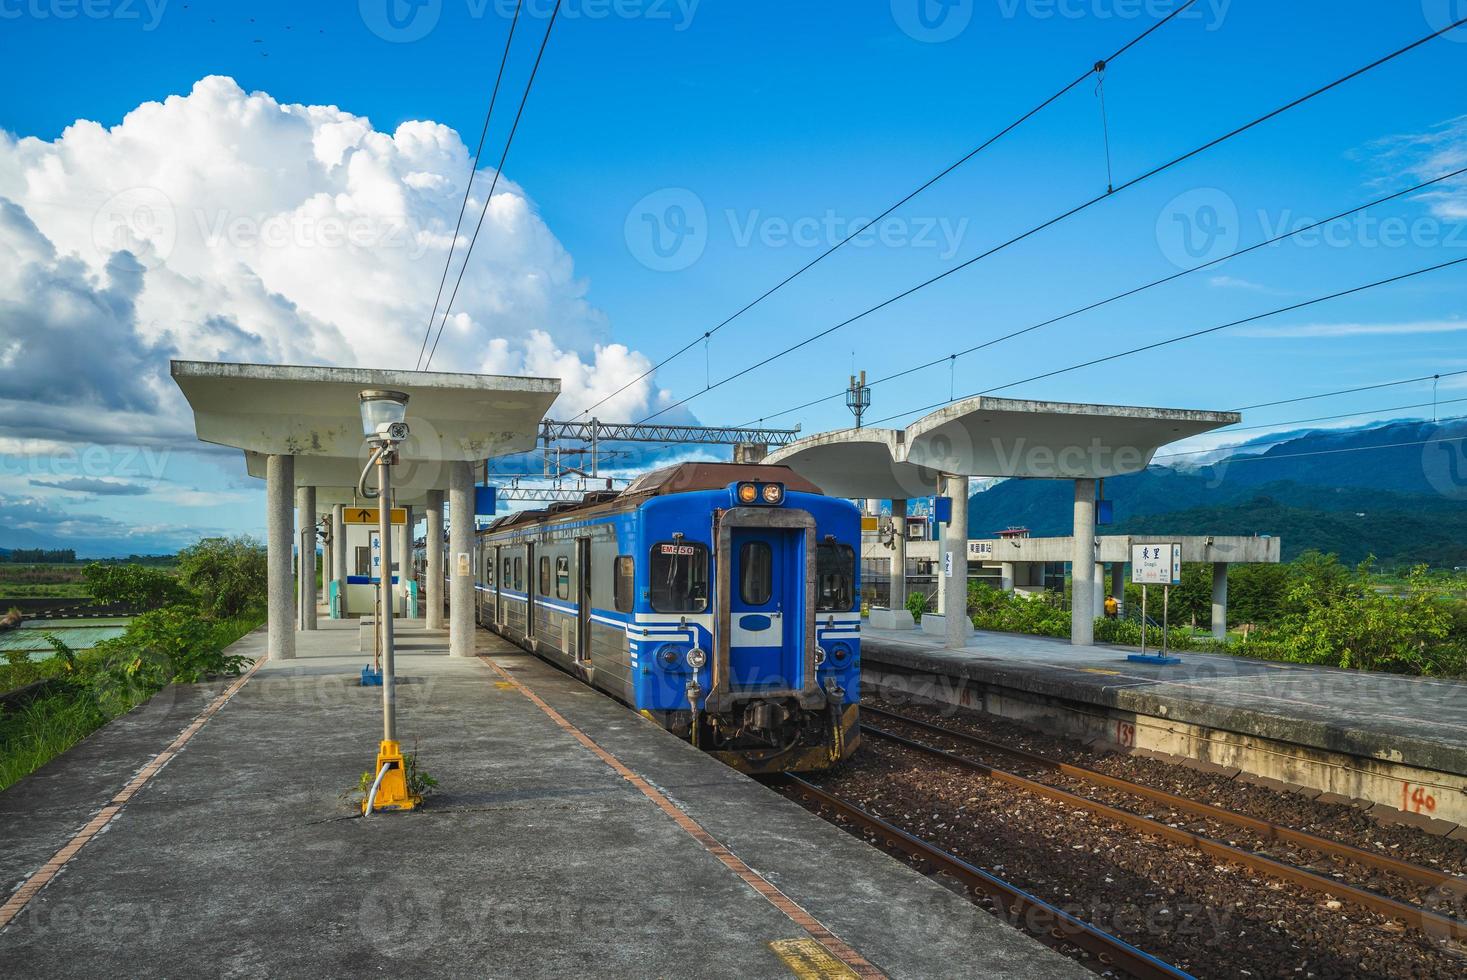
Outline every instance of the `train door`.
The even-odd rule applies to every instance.
[[[803,530],[777,527],[734,527],[731,534],[729,606],[730,610],[729,659],[730,680],[736,689],[795,688],[801,687],[805,559]]]
[[[577,629],[576,652],[578,659],[583,663],[589,663],[591,659],[592,566],[591,541],[588,537],[576,538],[576,583]]]
[[[504,581],[503,573],[502,548],[497,545],[492,548],[491,560],[493,564],[494,574],[491,580],[492,584],[492,602],[491,623],[496,627],[503,626],[503,608],[502,599],[503,589],[508,583]]]
[[[527,542],[524,547],[525,557],[525,576],[526,616],[525,635],[527,639],[536,635],[536,609],[537,573],[535,563],[535,545]]]

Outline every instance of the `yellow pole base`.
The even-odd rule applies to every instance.
[[[391,765],[380,781],[375,795],[370,801],[372,811],[389,810],[411,810],[422,802],[422,797],[409,792],[406,777],[405,764],[398,742],[384,740],[380,743],[374,775],[381,772],[384,765]],[[362,808],[366,813],[368,800],[364,799]]]

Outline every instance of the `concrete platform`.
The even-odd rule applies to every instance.
[[[1402,808],[1441,820],[1467,824],[1467,683],[1254,660],[1217,654],[1179,653],[1180,665],[1156,666],[1126,662],[1134,649],[1108,646],[1076,647],[1061,639],[979,631],[961,651],[945,649],[940,638],[863,627],[862,662],[869,679],[912,671],[950,680],[937,699],[1022,719],[1062,724],[1069,733],[1105,739],[1122,747],[1148,749],[1204,760],[1346,797]]]
[[[476,633],[484,659],[449,658],[442,637],[408,630],[399,660],[400,733],[442,787],[424,811],[359,818],[339,797],[370,767],[380,729],[380,689],[357,687],[356,623],[324,621],[319,631],[297,633],[298,660],[264,664],[0,932],[0,959],[7,975],[109,977],[140,975],[323,976],[352,975],[789,977],[796,974],[769,944],[810,934],[722,861],[679,821],[690,820],[887,976],[1085,976],[1085,971],[916,873],[487,633]],[[224,686],[172,687],[0,796],[0,884],[6,896],[59,852]],[[677,807],[678,820],[490,667],[491,659]],[[258,654],[265,640],[261,632],[240,641],[239,652]]]

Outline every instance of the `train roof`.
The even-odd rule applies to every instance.
[[[697,462],[677,464],[644,474],[619,493],[596,491],[588,492],[582,501],[557,503],[547,508],[516,512],[497,518],[481,530],[486,533],[580,512],[609,510],[632,506],[638,501],[657,496],[694,491],[721,489],[734,482],[747,481],[782,484],[790,491],[824,495],[817,486],[784,465]]]
[[[817,486],[785,465],[699,462],[678,464],[649,472],[636,480],[623,491],[622,496],[644,495],[651,496],[691,491],[720,489],[739,481],[752,481],[783,484],[789,491],[823,494]]]

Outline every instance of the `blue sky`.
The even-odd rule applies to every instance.
[[[862,3],[566,0],[505,169],[572,264],[578,312],[539,321],[550,337],[590,362],[595,344],[617,343],[656,361],[702,333],[815,256],[853,223],[877,213],[1173,9],[1162,0],[955,0],[949,8],[920,0]],[[1467,29],[1460,30],[740,380],[693,399],[685,408],[705,423],[744,423],[842,388],[853,368],[877,377],[1048,318],[1309,220],[1325,217],[1467,163]],[[408,120],[436,120],[475,143],[513,4],[488,0],[366,0],[329,4],[168,2],[0,0],[0,86],[26,95],[0,103],[0,130],[51,142],[79,118],[114,127],[141,104],[188,93],[201,78],[220,74],[283,103],[338,107],[388,134]],[[879,242],[843,249],[658,373],[656,386],[677,401],[794,340],[827,327],[1099,193],[1107,181],[1099,102],[1091,80],[892,215]],[[1107,69],[1104,86],[1113,179],[1118,184],[1435,29],[1449,3],[1215,0],[1163,27]],[[1329,241],[1277,246],[874,390],[871,419],[1466,255],[1467,191],[1460,182],[1445,194],[1396,201],[1332,229]],[[1003,393],[1018,397],[1220,409],[1465,367],[1462,267]],[[177,527],[258,529],[261,499],[230,457],[192,457],[176,439],[166,476],[143,495],[29,486],[41,503],[66,514],[159,525],[157,492],[174,493]],[[552,4],[527,3],[483,164],[493,166]],[[1255,412],[1248,425],[1430,401],[1426,385]],[[850,416],[838,399],[777,420],[813,431],[847,425]],[[472,337],[434,368],[478,370]],[[400,329],[416,339],[433,298],[429,291]],[[1442,382],[1442,398],[1464,396],[1460,378]],[[494,275],[488,249],[469,275]],[[375,352],[358,343],[350,357],[372,366]],[[34,436],[10,423],[5,437]]]

